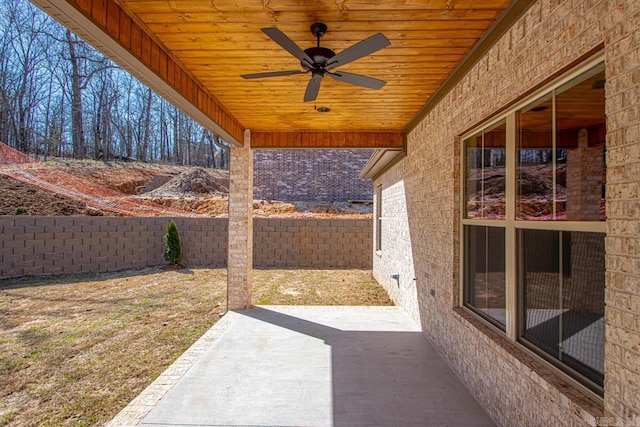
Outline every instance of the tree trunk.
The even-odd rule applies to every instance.
[[[66,34],[69,50],[71,66],[72,66],[72,77],[71,75],[72,91],[71,97],[72,103],[72,130],[73,152],[74,159],[83,159],[85,145],[83,125],[82,89],[82,85],[78,59],[75,48],[76,42],[73,37],[71,31],[67,30]]]
[[[102,148],[103,143],[102,138],[103,134],[101,129],[104,104],[104,87],[103,87],[100,94],[94,120],[94,151],[93,156],[95,160],[102,158],[104,155]]]
[[[139,156],[139,160],[143,162],[147,162],[150,141],[151,125],[151,114],[152,96],[152,92],[150,88],[147,91],[147,96],[145,108],[144,113],[145,117],[144,122],[144,132],[142,136],[142,147],[141,152]]]

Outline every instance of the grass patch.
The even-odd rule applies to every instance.
[[[393,305],[386,292],[373,278],[369,270],[293,270],[269,269],[267,270],[253,270],[253,298],[255,303],[259,305],[361,305]]]
[[[102,425],[113,417],[155,379],[181,354],[209,329],[226,309],[226,269],[165,270],[150,268],[142,270],[95,274],[0,280],[0,414],[0,426],[31,426],[35,425],[76,426]],[[392,305],[386,293],[372,278],[368,270],[277,270],[253,270],[253,299],[258,304],[353,305]]]
[[[198,269],[193,275],[206,280],[207,286],[194,286],[191,274],[155,269],[145,270],[48,278],[27,278],[0,281],[0,377],[0,426],[11,425],[102,425],[114,416],[135,397],[211,326],[225,309],[224,305],[215,306],[215,301],[225,301],[226,270]]]

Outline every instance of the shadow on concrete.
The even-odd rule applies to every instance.
[[[406,314],[395,308],[387,307],[364,309],[360,307],[259,307],[237,313],[239,317],[222,336],[146,418],[142,425],[208,425],[315,426],[322,425],[345,426],[489,426],[493,423]]]
[[[257,307],[241,314],[306,335],[321,339],[331,347],[331,369],[333,426],[371,425],[402,426],[433,425],[479,426],[493,424],[420,331],[392,331],[342,330],[275,311]]]

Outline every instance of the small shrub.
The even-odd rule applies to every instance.
[[[181,248],[179,236],[177,226],[174,221],[170,221],[167,225],[166,229],[166,233],[164,236],[165,249],[164,253],[164,257],[166,261],[172,264],[179,264],[181,261]]]
[[[18,215],[26,214],[27,212],[27,208],[25,207],[19,206],[21,207],[17,207],[15,211],[15,214]]]

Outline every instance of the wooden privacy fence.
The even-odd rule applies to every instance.
[[[163,236],[167,222],[172,219],[177,223],[182,246],[184,264],[191,267],[202,266],[225,267],[227,256],[227,218],[135,217],[59,217],[1,216],[0,221],[2,240],[0,248],[0,278],[8,278],[35,275],[66,274],[111,271],[165,264]],[[372,219],[304,219],[254,218],[254,267],[293,268],[372,268]]]

